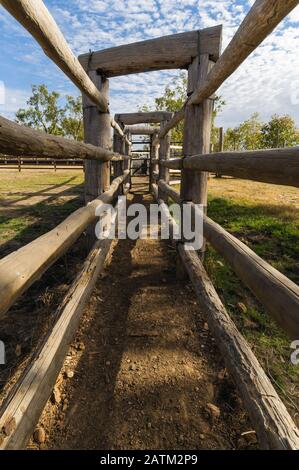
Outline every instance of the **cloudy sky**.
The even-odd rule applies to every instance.
[[[252,4],[253,0],[68,0],[46,0],[45,3],[61,28],[75,54],[96,50],[170,34],[222,24],[224,28],[223,48],[226,46]],[[299,126],[299,8],[298,6],[258,49],[223,86],[220,91],[227,104],[217,122],[225,127],[232,126],[247,118],[255,111],[259,111],[265,120],[275,113],[291,113]],[[44,83],[51,89],[60,91],[62,95],[69,94],[78,94],[77,90],[56,66],[45,56],[40,48],[30,36],[4,9],[0,7],[0,114],[13,118],[16,110],[25,104],[30,95],[31,85]],[[141,104],[152,104],[155,97],[160,96],[163,88],[177,76],[177,72],[162,71],[110,79],[111,87],[111,109],[112,113],[137,111]],[[1,81],[5,84],[6,96],[5,104],[1,104],[1,100],[3,93]]]

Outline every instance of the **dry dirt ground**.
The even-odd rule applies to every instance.
[[[255,433],[244,434],[253,430],[235,388],[226,372],[216,344],[209,332],[204,313],[199,310],[191,285],[187,282],[177,280],[175,273],[176,254],[172,247],[166,242],[151,240],[123,240],[114,245],[105,273],[100,278],[83,316],[80,328],[67,356],[53,393],[40,420],[38,428],[45,431],[46,441],[38,444],[33,438],[28,448],[43,449],[223,449],[251,448],[256,446]],[[151,197],[145,194],[147,188],[140,184],[134,187],[134,195],[129,196],[131,202],[151,201]]]

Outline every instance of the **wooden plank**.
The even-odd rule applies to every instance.
[[[237,152],[218,152],[211,154],[190,156],[184,159],[184,168],[195,171],[205,171],[214,172],[218,174],[232,176],[237,178],[246,179],[268,183],[299,187],[299,147],[289,148],[251,151]]]
[[[127,132],[131,134],[132,135],[148,135],[152,136],[152,135],[157,133],[159,129],[158,127],[140,126],[136,126],[130,125],[125,127],[125,132]]]
[[[222,32],[222,25],[201,30],[182,33],[172,35],[121,46],[115,47],[100,51],[93,52],[92,56],[89,54],[83,54],[78,58],[85,69],[99,70],[108,77],[110,77],[157,70],[170,69],[187,68],[192,61],[193,57],[197,56],[199,52],[205,54],[209,54],[212,60],[217,61],[220,55],[221,50]]]
[[[245,339],[240,333],[231,319],[220,299],[197,254],[187,250],[183,244],[179,244],[178,249],[182,260],[191,280],[198,299],[200,309],[205,312],[210,329],[220,350],[229,372],[232,376],[236,385],[240,392],[253,426],[257,433],[261,449],[284,450],[299,450],[299,431],[287,410]]]
[[[0,318],[5,314],[15,301],[19,297],[60,257],[68,250],[90,224],[96,220],[95,212],[97,208],[112,201],[119,187],[128,177],[129,170],[120,177],[113,181],[108,191],[84,207],[76,211],[68,217],[60,224],[52,230],[23,247],[0,260]]]
[[[140,124],[144,124],[161,123],[162,121],[170,119],[172,117],[172,113],[168,112],[160,111],[154,111],[152,112],[143,112],[129,113],[117,114],[115,117],[116,120],[126,126],[131,125]]]
[[[71,79],[73,83],[97,105],[101,111],[105,112],[108,108],[108,101],[88,77],[80,63],[71,50],[64,37],[64,36],[51,15],[42,0],[1,0],[0,2],[16,20],[20,22],[29,33],[33,36],[43,49],[46,55]]]
[[[18,382],[2,407],[0,413],[0,450],[18,450],[25,449],[43,410],[50,396],[62,366],[69,347],[74,337],[86,305],[89,300],[100,272],[103,270],[105,261],[111,245],[112,240],[102,240],[96,242],[86,260],[82,269],[71,286],[61,305],[53,316],[59,319],[38,353],[34,361]],[[14,420],[14,428],[8,436],[2,435],[1,431],[7,422]]]
[[[237,32],[228,46],[220,57],[215,66],[208,76],[206,80],[193,94],[187,101],[186,105],[198,104],[212,96],[225,81],[228,77],[232,75],[247,58],[263,41],[275,28],[298,4],[298,0],[256,0],[248,14],[240,26]],[[163,131],[165,133],[177,125],[184,117],[184,108],[176,113]],[[160,139],[166,134],[161,133]]]
[[[197,254],[193,251],[187,250],[185,244],[179,243],[177,247],[184,267],[189,275],[198,298],[199,307],[206,315],[210,330],[215,338],[227,368],[235,382],[236,386],[240,393],[254,428],[256,430],[261,449],[286,450],[295,450],[299,448],[299,431],[284,405],[247,342],[240,333],[231,319],[220,299]],[[159,206],[170,223],[170,235],[178,231],[177,225],[170,213],[168,207],[163,201],[159,200]]]
[[[105,148],[87,144],[73,140],[63,138],[48,134],[44,132],[32,129],[26,126],[22,126],[3,117],[0,117],[0,152],[7,155],[34,157],[38,156],[41,159],[49,158],[58,160],[73,159],[84,159],[97,160],[100,162],[106,162],[112,159],[115,154]]]
[[[219,225],[205,215],[203,221],[204,236],[217,252],[221,254],[245,285],[251,290],[258,300],[262,303],[266,310],[292,339],[297,339],[299,336],[299,286],[297,285],[261,258],[251,249]],[[172,188],[163,181],[158,181],[158,187],[180,205],[183,202],[178,192]]]

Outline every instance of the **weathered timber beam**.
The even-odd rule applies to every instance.
[[[82,159],[99,160],[103,162],[107,162],[115,156],[119,157],[121,156],[103,148],[56,136],[24,126],[20,125],[0,116],[0,152],[9,155],[33,157],[39,156],[37,158],[70,159],[75,158]]]
[[[71,50],[58,26],[46,7],[42,0],[0,0],[0,2],[15,19],[20,22],[29,33],[33,36],[43,49],[46,55],[71,79],[74,84],[96,104],[102,112],[107,111],[109,104],[105,98],[89,78],[82,66]]]
[[[251,9],[240,26],[237,32],[207,77],[205,81],[191,96],[186,103],[187,105],[198,104],[213,95],[229,76],[233,74],[237,69],[274,29],[298,4],[298,0],[256,0]],[[184,108],[175,114],[168,124],[158,136],[162,139],[169,130],[176,126],[184,117]]]
[[[222,38],[222,25],[201,30],[182,33],[172,35],[121,46],[115,47],[100,51],[93,52],[92,56],[89,54],[80,55],[79,59],[85,70],[89,69],[98,70],[109,77],[152,71],[156,70],[186,68],[198,54],[209,54],[212,60],[217,61],[221,52]]]
[[[125,132],[127,132],[131,134],[132,135],[153,135],[157,133],[159,129],[158,127],[141,126],[127,125],[125,128]]]
[[[50,396],[70,345],[77,330],[84,308],[89,300],[98,277],[104,266],[112,241],[107,239],[96,242],[85,262],[83,268],[76,278],[55,314],[58,321],[42,346],[38,355],[15,386],[0,412],[0,450],[21,450],[25,449],[43,410]],[[13,419],[14,425],[9,435],[1,435],[1,431]]]
[[[127,113],[117,114],[115,117],[116,120],[126,126],[129,125],[142,124],[146,124],[159,123],[165,120],[169,120],[172,117],[173,113],[162,111],[155,111],[151,112],[145,112]]]
[[[204,236],[219,254],[225,259],[245,285],[251,290],[256,297],[264,306],[266,310],[292,339],[299,338],[299,286],[297,285],[261,258],[251,249],[219,225],[206,216],[203,216],[203,222]],[[159,188],[176,202],[181,205],[182,201],[179,194],[163,181],[159,180],[158,183]],[[197,210],[193,204],[195,212]],[[203,215],[200,212],[199,217]]]
[[[211,331],[223,356],[227,369],[233,378],[236,386],[240,393],[254,428],[257,434],[261,448],[276,450],[296,450],[299,446],[299,431],[270,381],[247,342],[238,330],[221,301],[196,252],[187,250],[184,244],[179,243],[178,250],[183,263],[189,275],[199,302],[199,307],[205,314]],[[160,199],[158,202],[162,211],[170,223],[170,234],[178,233],[178,227],[171,215],[167,205]]]
[[[299,187],[299,147],[289,148],[235,152],[219,152],[211,154],[205,154],[189,156],[182,159],[173,159],[159,163],[168,168],[178,169],[182,168],[197,171],[215,172],[220,174],[243,179],[247,179],[261,182]]]
[[[1,300],[0,309],[0,317],[3,316],[19,296],[24,292],[61,256],[68,250],[91,223],[96,220],[95,212],[97,208],[112,201],[120,185],[126,180],[129,175],[128,169],[123,175],[115,179],[112,183],[109,190],[96,199],[91,202],[86,206],[76,211],[68,217],[54,229],[25,246],[0,260],[0,296]]]

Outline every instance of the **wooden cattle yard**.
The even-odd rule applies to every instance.
[[[173,230],[177,226],[169,211],[168,202],[189,203],[194,214],[198,211],[195,204],[207,205],[208,172],[280,185],[299,186],[299,148],[246,152],[222,152],[209,155],[214,93],[236,70],[298,3],[294,0],[257,0],[225,50],[221,55],[222,26],[178,34],[82,55],[78,59],[74,56],[54,20],[41,0],[1,0],[1,4],[12,14],[37,41],[49,57],[72,81],[81,91],[83,96],[85,143],[74,142],[22,126],[0,117],[0,152],[4,155],[56,160],[79,159],[85,162],[85,206],[75,212],[53,230],[0,260],[0,318],[7,314],[14,302],[62,256],[85,231],[89,254],[57,313],[57,323],[49,333],[35,359],[16,384],[0,409],[0,449],[21,449],[26,447],[42,412],[50,396],[85,307],[108,254],[111,242],[107,240],[97,240],[95,235],[96,209],[107,203],[115,203],[117,195],[127,195],[131,188],[132,135],[147,135],[150,139],[150,166],[149,191],[159,203]],[[178,275],[190,276],[201,310],[206,312],[210,329],[223,356],[227,368],[234,380],[258,437],[259,447],[265,449],[299,449],[299,431],[254,354],[228,314],[203,266],[205,244],[199,253],[189,251],[183,241],[176,243]],[[205,239],[225,258],[239,277],[292,339],[299,338],[299,287],[259,257],[243,243],[209,218],[205,212],[203,222]],[[180,68],[188,69],[188,87],[185,105],[179,112],[120,113],[112,117],[109,112],[109,77],[158,70]],[[171,130],[184,119],[183,158],[170,159]],[[181,190],[179,195],[170,185],[170,169],[179,171],[181,175]]]

